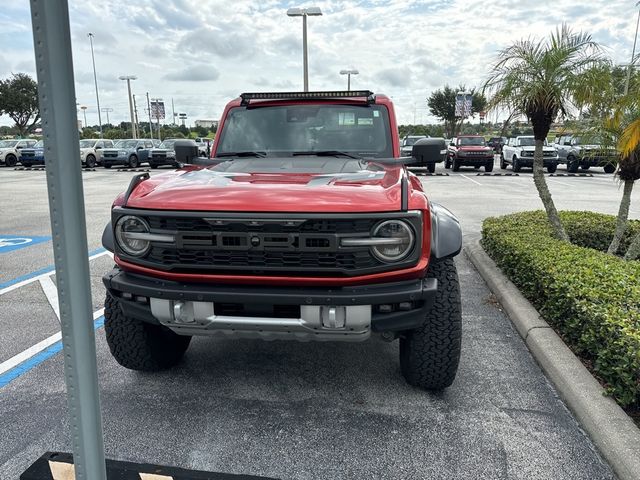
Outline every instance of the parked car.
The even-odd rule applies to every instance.
[[[492,147],[495,153],[501,153],[503,147],[507,140],[507,138],[505,137],[491,137],[487,142],[487,146]]]
[[[514,172],[520,172],[522,168],[532,168],[535,148],[535,138],[532,136],[516,136],[508,139],[507,143],[503,147],[500,160],[500,168],[505,170],[510,163]],[[547,143],[545,139],[543,146],[543,165],[550,174],[556,171],[559,160],[558,154],[555,148]]]
[[[606,173],[614,173],[619,157],[619,153],[613,148],[606,148],[601,145],[602,142],[597,138],[588,138],[580,136],[565,135],[556,138],[555,147],[562,163],[566,163],[568,172],[573,173],[577,172],[579,168],[586,170],[593,166],[602,167]]]
[[[18,140],[6,140],[0,141],[0,164],[3,164],[9,167],[15,166],[19,161],[20,151],[24,148],[32,147],[39,141],[35,139],[20,139]]]
[[[113,357],[124,367],[135,370],[157,371],[175,366],[185,354],[192,336],[211,336],[308,341],[362,342],[375,335],[388,341],[399,340],[399,367],[408,384],[430,390],[443,390],[454,382],[460,356],[462,321],[459,282],[453,257],[460,253],[462,237],[459,221],[448,210],[429,200],[421,184],[401,162],[393,104],[387,96],[364,92],[245,93],[225,107],[212,157],[220,162],[205,167],[195,166],[154,175],[137,175],[115,202],[102,238],[104,247],[115,253],[116,266],[102,278],[107,290],[104,315],[106,339]],[[440,158],[445,142],[416,145],[413,152]],[[314,359],[303,359],[312,368]]]
[[[473,166],[477,169],[483,166],[486,172],[492,172],[494,163],[494,153],[492,148],[487,146],[484,137],[477,135],[462,135],[452,139],[448,147],[447,158],[445,162],[445,168],[451,168],[455,171],[459,171],[460,166]]]
[[[138,167],[139,165],[148,161],[149,150],[155,147],[152,139],[125,139],[117,142],[113,148],[107,148],[103,149],[102,158],[102,165],[106,168],[110,168],[114,165],[124,165],[133,168]]]
[[[156,148],[149,149],[148,162],[150,167],[154,169],[161,165],[173,165],[178,166],[176,162],[176,157],[174,149],[174,145],[177,139],[166,139]]]
[[[412,154],[413,145],[419,140],[424,138],[428,138],[428,136],[422,135],[418,135],[414,136],[406,136],[402,139],[401,146],[401,156],[406,157],[410,157]]]
[[[45,161],[44,156],[44,147],[43,140],[40,140],[31,147],[27,147],[23,148],[20,152],[19,160],[22,165],[27,168],[30,168],[35,165],[44,165]]]
[[[198,146],[198,150],[199,156],[205,157],[209,157],[213,144],[213,139],[205,137],[195,137],[195,141]]]
[[[102,164],[102,153],[104,149],[110,148],[114,148],[114,141],[107,139],[82,139],[80,142],[80,151],[81,161],[83,165],[89,168],[93,168],[98,164]]]

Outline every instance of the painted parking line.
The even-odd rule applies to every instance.
[[[15,278],[6,282],[0,284],[0,295],[4,294],[28,284],[37,281],[41,278],[52,275],[55,271],[55,266],[48,266],[38,270]],[[106,255],[110,255],[112,253],[101,247],[88,253],[89,257],[89,262],[99,257]]]
[[[45,295],[59,322],[60,320],[60,315],[58,293],[57,288],[52,279],[51,276],[45,276],[38,280]]]
[[[19,249],[31,246],[36,244],[45,242],[51,240],[51,237],[47,236],[32,236],[16,235],[0,234],[0,254],[7,253]]]
[[[61,337],[61,331],[57,333],[20,353],[0,364],[0,389],[55,355],[61,351],[63,347]],[[93,313],[94,323],[94,330],[101,328],[104,324],[104,308]]]
[[[459,174],[460,176],[465,178],[470,181],[478,185],[482,186],[483,185],[479,182],[463,174]]]
[[[569,186],[570,187],[574,186],[574,184],[568,183],[558,180],[550,178],[547,178],[548,182],[558,184],[565,186]]]

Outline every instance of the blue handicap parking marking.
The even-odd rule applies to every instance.
[[[48,241],[52,238],[48,236],[38,236],[14,235],[7,235],[0,233],[0,254],[10,252],[22,248]]]

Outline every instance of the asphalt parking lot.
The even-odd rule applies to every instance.
[[[155,374],[132,372],[118,366],[109,353],[100,324],[103,290],[100,278],[113,262],[100,248],[100,239],[113,197],[127,186],[133,173],[99,170],[83,172],[95,320],[106,455],[114,459],[173,465],[187,468],[271,476],[286,479],[381,478],[602,479],[614,478],[551,386],[465,256],[457,259],[463,294],[463,352],[459,373],[453,386],[440,396],[410,388],[400,376],[396,344],[377,340],[361,344],[312,344],[195,338],[183,362],[172,371]],[[0,479],[14,479],[46,450],[71,451],[61,354],[53,354],[0,386]],[[3,365],[59,332],[48,269],[53,263],[50,240],[0,254],[0,380]],[[486,175],[471,168],[454,173],[437,166],[439,175],[421,177],[429,196],[454,212],[461,220],[466,235],[479,233],[483,217],[541,207],[529,171],[516,176]],[[0,187],[7,202],[0,212],[0,236],[50,237],[45,172],[0,169]],[[616,214],[621,191],[611,177],[596,169],[587,176],[548,176],[549,186],[560,209],[586,209]],[[630,212],[631,218],[640,218],[637,204]]]

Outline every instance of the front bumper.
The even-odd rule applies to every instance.
[[[530,157],[518,157],[518,161],[521,167],[532,168],[533,166],[534,157]],[[543,165],[545,168],[550,166],[559,165],[559,157],[543,157]]]
[[[125,155],[127,156],[122,156],[118,155],[117,157],[107,157],[103,156],[101,160],[103,165],[116,165],[129,163],[128,162],[130,155],[130,154]]]
[[[187,335],[203,335],[222,334],[271,339],[362,341],[369,337],[370,332],[395,332],[417,328],[424,322],[425,316],[433,304],[438,287],[436,279],[423,279],[363,286],[339,287],[270,287],[172,282],[126,272],[116,267],[102,278],[109,293],[117,298],[124,315],[149,323],[163,324],[177,333]]]
[[[487,164],[494,161],[494,156],[492,152],[491,155],[468,155],[462,156],[458,155],[458,163],[463,166],[483,166]]]

